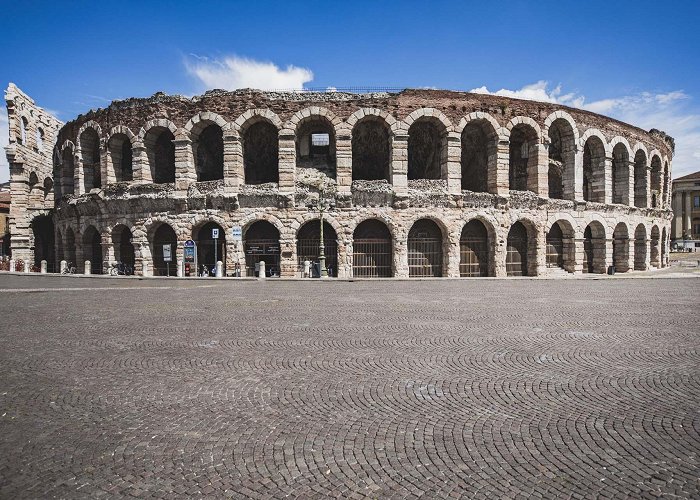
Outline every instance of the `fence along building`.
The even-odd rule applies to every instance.
[[[667,265],[670,222],[669,189],[674,140],[659,130],[646,131],[599,115],[554,104],[451,91],[425,90],[362,93],[312,92],[211,91],[193,98],[158,93],[149,98],[120,100],[63,124],[37,106],[12,83],[6,92],[10,137],[6,152],[10,163],[12,198],[12,249],[14,257],[37,263],[45,258],[53,271],[62,259],[77,264],[79,272],[88,260],[94,273],[105,272],[109,262],[122,261],[134,266],[137,274],[164,275],[163,244],[174,245],[173,270],[183,258],[183,241],[196,240],[201,264],[213,265],[214,247],[229,276],[238,268],[251,275],[260,259],[284,277],[300,276],[304,259],[317,260],[320,234],[319,205],[323,200],[325,253],[332,277],[535,276],[550,273],[603,273],[613,264],[618,273]],[[231,237],[235,227],[242,227],[242,242]],[[219,228],[222,239],[211,240],[211,228]]]

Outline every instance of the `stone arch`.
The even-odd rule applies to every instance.
[[[301,224],[297,231],[296,236],[297,261],[299,269],[303,270],[305,261],[316,262],[320,262],[320,257],[319,253],[320,245],[320,233],[321,223],[319,218],[308,220]],[[323,224],[324,248],[324,252],[326,267],[328,272],[328,276],[335,277],[338,275],[338,267],[342,257],[339,255],[340,245],[340,237],[343,233],[340,227],[340,235],[338,231],[328,219],[324,218]]]
[[[228,128],[236,131],[240,134],[246,127],[261,120],[267,121],[273,125],[279,130],[282,130],[284,127],[283,123],[277,114],[266,108],[253,108],[247,110],[237,118],[235,120]]]
[[[101,187],[101,168],[100,155],[102,131],[100,125],[92,121],[87,121],[79,130],[77,137],[77,154],[79,162],[79,167],[82,171],[83,181],[83,189],[87,194],[91,189]]]
[[[616,272],[627,272],[629,269],[629,234],[627,226],[624,222],[619,222],[616,226],[613,233],[613,252],[612,259]]]
[[[546,235],[546,266],[549,268],[561,268],[571,273],[575,272],[576,264],[575,226],[567,219],[561,218],[552,223]]]
[[[583,248],[584,252],[583,259],[583,273],[592,273],[605,274],[606,270],[606,233],[604,224],[598,220],[591,220],[584,230],[583,239]]]
[[[153,183],[159,184],[164,183],[173,183],[175,180],[175,147],[173,142],[178,131],[176,126],[168,119],[158,119],[150,120],[140,131],[138,137],[146,149],[146,154],[149,167],[150,176]]]
[[[278,227],[267,220],[261,218],[257,218],[244,226],[242,235],[245,258],[246,272],[246,276],[258,276],[259,264],[263,260],[265,263],[265,275],[271,277],[280,276],[280,268],[281,264],[280,259],[281,249],[280,245],[281,233]]]
[[[53,202],[54,198],[52,195],[54,194],[54,183],[51,177],[48,176],[44,178],[43,183],[44,201],[50,204]]]
[[[382,109],[374,108],[361,108],[350,115],[345,122],[348,128],[352,130],[357,123],[358,122],[367,117],[374,117],[384,121],[390,130],[394,127],[397,121],[392,115]]]
[[[356,120],[353,125],[351,137],[352,159],[352,180],[385,180],[391,183],[391,173],[392,137],[391,126],[381,115],[369,114]]]
[[[41,267],[41,260],[47,260],[47,272],[56,272],[56,248],[55,237],[57,232],[54,226],[53,217],[46,214],[42,214],[33,218],[31,222],[31,227],[33,239],[34,255],[34,266]]]
[[[114,127],[110,130],[109,137],[107,141],[107,171],[108,179],[118,182],[133,181],[133,144],[136,138],[132,131],[126,126],[119,125]]]
[[[612,203],[629,205],[630,179],[630,149],[629,144],[626,139],[618,136],[611,141],[612,153]]]
[[[494,118],[487,113],[475,112],[468,115],[462,119],[456,129],[461,136],[461,189],[479,192],[486,192],[497,183],[497,169],[498,147],[500,127]]]
[[[332,178],[336,178],[336,168],[337,138],[341,132],[343,122],[331,112],[323,108],[313,106],[295,113],[288,123],[290,127],[295,133],[296,168],[312,168]]]
[[[605,203],[606,187],[605,175],[606,165],[607,148],[605,138],[597,131],[589,129],[581,140],[585,139],[582,145],[583,151],[583,197],[585,201],[601,203]]]
[[[29,120],[25,114],[21,113],[18,115],[19,120],[18,120],[20,131],[19,135],[16,139],[18,143],[25,146],[29,147]]]
[[[279,132],[282,124],[278,116],[268,110],[256,110],[244,113],[235,123],[239,131],[243,153],[244,183],[249,184],[259,184],[271,182],[279,182]]]
[[[188,120],[182,129],[191,135],[194,132],[202,130],[211,124],[215,124],[223,130],[228,126],[227,120],[217,113],[208,111],[204,111],[198,113]]]
[[[522,218],[515,221],[510,227],[506,240],[506,276],[533,276],[537,275],[537,226],[528,219]]]
[[[251,225],[257,222],[262,221],[268,222],[276,228],[280,235],[280,238],[284,239],[285,238],[289,239],[294,237],[295,233],[290,233],[289,229],[284,225],[278,217],[268,213],[255,213],[247,216],[240,220],[240,224],[242,229],[243,235]]]
[[[353,276],[358,277],[391,277],[394,271],[393,260],[393,240],[391,230],[383,219],[375,218],[367,218],[356,225],[353,231]]]
[[[634,206],[640,208],[647,208],[647,155],[646,150],[640,143],[635,147],[634,156]]]
[[[163,249],[163,245],[167,244],[171,245],[171,255],[176,255],[176,250],[178,246],[178,235],[171,225],[167,222],[159,220],[155,220],[146,227],[146,231],[153,263],[153,276],[171,276],[175,274],[177,264],[175,261],[168,263],[164,260]]]
[[[132,228],[122,223],[118,223],[109,231],[114,251],[115,260],[130,266],[132,270],[135,268],[135,255],[136,255],[133,243],[134,233]]]
[[[564,199],[573,200],[575,191],[575,176],[577,147],[579,140],[579,134],[574,120],[565,111],[557,111],[549,116],[545,121],[544,133],[546,137],[549,163],[548,168],[548,174],[549,198]]]
[[[74,194],[75,190],[74,188],[75,178],[75,147],[71,141],[65,141],[61,148],[61,171],[60,180],[62,196]]]
[[[36,148],[38,152],[42,153],[44,152],[45,132],[42,126],[37,126],[35,133],[35,142]]]
[[[222,180],[224,176],[224,154],[223,131],[222,125],[220,125],[222,118],[215,115],[220,118],[219,122],[206,119],[202,119],[194,123],[189,130],[190,138],[192,142],[192,151],[198,183],[217,180]]]
[[[446,231],[443,224],[430,217],[419,218],[411,225],[408,233],[407,242],[409,277],[441,277],[445,275],[446,253]]]
[[[197,261],[199,268],[197,271],[201,271],[205,265],[210,275],[214,276],[216,263],[222,261],[224,270],[226,267],[226,227],[220,217],[204,217],[192,225],[191,234],[191,239],[195,241],[197,245]],[[217,239],[213,239],[213,229],[217,229],[219,234]]]
[[[70,267],[71,265],[77,267],[77,250],[75,232],[71,226],[67,226],[65,230],[64,246],[64,250],[63,254],[65,259]]]
[[[425,109],[413,111],[405,121],[408,127],[408,142],[407,146],[408,156],[408,180],[429,179],[447,179],[448,143],[448,135],[452,125],[439,113],[438,117],[427,113]]]
[[[535,190],[538,164],[538,148],[541,141],[541,131],[536,122],[530,118],[520,116],[512,119],[507,126],[509,142],[509,190]]]
[[[648,268],[646,266],[647,250],[647,241],[646,228],[644,224],[640,223],[636,227],[634,235],[634,269],[637,270],[644,271]]]
[[[103,274],[103,262],[102,239],[100,232],[94,225],[90,224],[85,229],[82,234],[82,241],[83,255],[85,260],[91,262],[91,274]]]
[[[495,273],[495,261],[494,263],[496,238],[495,231],[493,225],[489,222],[480,217],[476,217],[469,220],[462,226],[459,243],[460,249],[460,263],[459,265],[460,277],[476,277],[493,276]]]

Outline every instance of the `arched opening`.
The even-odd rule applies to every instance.
[[[643,150],[639,149],[636,153],[634,159],[634,207],[644,208],[647,207],[647,179],[646,172],[647,168],[646,165],[647,163],[646,156]]]
[[[52,217],[42,215],[34,218],[31,223],[34,239],[34,265],[39,268],[42,260],[47,260],[47,272],[56,272],[55,257],[55,231]]]
[[[299,269],[303,273],[305,260],[314,263],[319,263],[320,237],[320,219],[314,219],[304,224],[299,230],[297,234],[297,258]],[[323,223],[324,241],[324,251],[328,275],[333,277],[337,276],[338,268],[338,245],[336,232],[330,224],[325,219]]]
[[[447,155],[447,135],[444,125],[436,120],[423,118],[414,122],[409,129],[408,134],[408,180],[427,179],[444,179],[443,173],[446,169]]]
[[[43,184],[44,200],[49,206],[53,204],[54,198],[54,185],[53,180],[49,177],[45,177]]]
[[[225,270],[226,266],[226,246],[225,233],[222,227],[218,224],[214,222],[208,222],[193,231],[193,239],[197,244],[197,262],[199,267],[198,271],[201,271],[202,266],[206,266],[211,276],[214,275],[216,262],[221,261]],[[216,230],[218,233],[218,239],[212,238]]]
[[[666,257],[667,249],[669,245],[669,243],[667,239],[667,231],[665,227],[662,229],[661,250],[661,264],[660,262],[661,267],[666,267]]]
[[[629,236],[627,226],[623,223],[618,223],[613,233],[613,264],[615,267],[615,271],[623,273],[629,271]]]
[[[70,148],[66,147],[62,152],[61,171],[61,191],[63,196],[74,194],[74,178],[75,172],[73,152]]]
[[[36,147],[37,151],[42,152],[43,152],[44,146],[44,140],[45,134],[43,129],[39,127],[38,127],[35,135]]]
[[[484,277],[489,275],[489,257],[490,245],[487,228],[480,220],[471,220],[463,227],[460,238],[460,277]]]
[[[264,260],[265,266],[266,276],[280,276],[280,253],[279,232],[275,226],[267,221],[261,220],[253,223],[246,230],[243,236],[246,270],[247,276],[257,276],[259,263]]]
[[[461,189],[476,192],[488,192],[488,175],[489,169],[494,170],[497,157],[497,144],[498,140],[496,132],[487,120],[476,120],[468,123],[463,130],[461,138]]]
[[[612,203],[617,204],[629,204],[629,152],[623,143],[617,143],[613,150],[612,171]]]
[[[391,181],[390,171],[391,159],[391,136],[389,128],[384,120],[371,116],[358,122],[354,127],[352,133],[352,180],[384,180]]]
[[[27,146],[27,134],[28,128],[29,126],[28,121],[25,117],[21,117],[20,122],[20,131],[19,144]]]
[[[224,160],[223,149],[223,133],[221,127],[215,123],[207,122],[200,122],[192,131],[192,148],[197,176],[197,181],[201,182],[217,180],[223,179]]]
[[[547,267],[552,268],[564,269],[567,258],[571,251],[570,234],[569,238],[565,238],[560,222],[556,222],[548,229],[546,238],[547,248],[546,261]]]
[[[152,181],[157,184],[175,182],[175,147],[173,142],[175,138],[172,132],[167,128],[159,126],[154,126],[148,130],[144,138]]]
[[[511,226],[507,238],[506,269],[507,276],[528,276],[528,252],[529,246],[527,229],[524,224],[519,221]]]
[[[583,154],[583,196],[585,201],[601,203],[605,203],[605,146],[599,137],[592,136],[585,142]]]
[[[77,267],[77,261],[76,244],[74,231],[69,227],[66,232],[64,257],[70,267],[71,264]]]
[[[574,195],[574,179],[576,147],[574,130],[569,122],[561,117],[552,122],[548,130],[548,136],[549,140],[548,151],[549,164],[548,169],[549,198],[558,199],[573,199]]]
[[[536,170],[537,166],[537,145],[538,139],[536,131],[530,125],[524,124],[518,124],[511,130],[509,146],[509,189],[523,191],[528,190],[529,180],[529,173]]]
[[[661,186],[662,178],[661,161],[658,156],[654,155],[651,161],[651,181],[652,203],[652,208],[659,208],[659,203],[661,199]]]
[[[353,240],[353,273],[355,277],[392,277],[392,261],[393,255],[391,234],[386,224],[376,219],[364,220],[354,231]]]
[[[164,260],[163,245],[169,245],[173,259],[176,254],[178,243],[176,234],[172,227],[167,224],[163,223],[156,228],[152,239],[151,250],[153,261],[153,276],[170,276],[175,274],[177,264],[174,260],[168,263]]]
[[[272,182],[279,182],[279,168],[278,153],[279,149],[278,130],[273,124],[266,120],[261,120],[247,126],[242,133],[244,171],[245,183],[250,185]]]
[[[115,256],[115,260],[129,266],[130,266],[133,271],[135,264],[135,250],[132,242],[133,236],[131,230],[127,227],[123,225],[117,225],[112,232],[112,241],[114,248]]]
[[[101,187],[100,149],[99,137],[96,131],[91,128],[86,128],[80,135],[80,152],[82,159],[84,190],[87,194],[91,189]]]
[[[84,233],[83,238],[83,255],[85,259],[91,263],[91,274],[103,274],[103,257],[101,235],[93,226],[89,226]]]
[[[653,226],[651,231],[650,252],[650,265],[657,268],[661,268],[660,258],[660,231],[657,225]]]
[[[296,132],[296,142],[297,168],[307,169],[312,168],[317,170],[332,178],[336,178],[336,144],[335,131],[331,122],[324,117],[318,116],[313,116],[299,123]]]
[[[634,237],[635,237],[634,250],[634,269],[642,271],[646,270],[646,256],[647,252],[646,229],[643,224],[640,224],[636,227]]]
[[[664,165],[663,183],[662,192],[661,208],[664,208],[668,206],[669,202],[668,198],[670,191],[669,192],[670,184],[669,186],[670,179],[669,166],[667,161]]]
[[[586,228],[584,232],[584,239],[583,246],[584,252],[583,273],[593,273],[604,274],[606,271],[606,240],[604,227],[598,221],[592,221]]]
[[[408,255],[409,277],[439,277],[443,276],[443,240],[441,228],[434,221],[427,219],[420,219],[414,223],[409,232],[407,245]]]
[[[109,155],[109,160],[111,163],[111,169],[115,176],[116,182],[133,181],[133,164],[132,145],[128,135],[121,133],[116,133],[110,138],[108,143]]]

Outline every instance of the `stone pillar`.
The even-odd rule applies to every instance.
[[[634,166],[635,166],[633,161],[628,161],[626,170],[627,176],[627,190],[623,192],[623,203],[630,206],[634,206]],[[626,196],[626,202],[625,199],[625,194]]]
[[[40,270],[41,274],[47,274],[47,262],[46,260],[42,260],[41,262],[41,266]]]
[[[573,178],[571,182],[574,184],[570,186],[570,189],[574,190],[567,193],[565,190],[564,197],[566,199],[580,201],[584,201],[583,194],[583,149],[576,146],[574,146],[574,150],[570,153],[573,161]]]
[[[25,273],[29,273],[31,269],[31,265],[29,260],[24,260],[23,263],[23,272]]]
[[[692,201],[693,196],[692,195],[692,191],[688,191],[684,192],[685,198],[685,209],[683,212],[684,223],[684,227],[687,231],[688,235],[692,235]]]
[[[497,240],[494,247],[494,254],[495,276],[498,277],[506,277],[507,275],[506,267],[507,245],[507,240],[496,228],[497,234]],[[508,230],[506,227],[506,236]]]
[[[175,146],[175,189],[186,191],[191,183],[197,182],[197,178],[192,147],[192,141],[187,137],[182,135],[178,135],[173,142]]]
[[[673,221],[673,229],[672,233],[673,237],[678,239],[682,238],[683,223],[682,210],[683,203],[682,192],[676,192],[672,199]]]
[[[85,189],[84,180],[85,176],[84,169],[84,164],[82,158],[82,153],[79,152],[74,158],[74,195],[80,195],[85,194]]]
[[[215,271],[215,277],[219,278],[223,277],[224,274],[223,263],[222,261],[218,261],[216,262]],[[179,265],[178,267],[178,273],[179,271]]]
[[[492,161],[489,155],[488,173],[487,180],[489,193],[505,197],[509,195],[509,140],[498,140],[496,147],[495,157]]]
[[[651,166],[647,163],[645,170],[645,197],[646,201],[645,208],[651,208],[651,189],[650,185],[651,177]]]
[[[245,184],[244,172],[243,153],[242,144],[239,136],[234,131],[226,130],[223,135],[224,172],[224,179],[225,191],[228,193],[238,193],[240,185]]]
[[[582,274],[583,270],[585,257],[584,248],[584,238],[575,238],[573,243],[574,245],[574,274]]]
[[[605,238],[605,261],[604,268],[601,272],[606,273],[609,266],[614,265],[613,258],[613,250],[614,240],[611,238]]]
[[[265,279],[266,275],[265,261],[263,260],[262,259],[259,263],[258,279],[259,278]]]
[[[296,247],[296,240],[294,236],[284,236],[280,235],[280,273],[281,277],[295,277],[300,275],[298,269]],[[245,259],[243,246],[241,243],[239,253],[241,265],[241,276],[246,276]]]
[[[143,275],[144,263],[148,263],[151,258],[150,248],[146,239],[141,239],[134,237],[132,240],[132,244],[134,248],[135,257],[134,268],[134,275]]]
[[[536,276],[540,276],[546,274],[546,236],[545,232],[538,229],[536,229],[535,242],[535,258],[536,266],[534,270],[528,269],[528,274]],[[530,264],[528,267],[532,267]]]
[[[627,269],[630,270],[634,270],[635,266],[634,267],[635,261],[635,239],[630,237],[627,241],[628,252],[628,256]]]
[[[529,156],[528,163],[527,188],[541,197],[548,197],[548,164],[549,160],[548,156],[547,147],[540,142],[529,148],[529,154],[535,157]]]
[[[16,260],[11,258],[9,262],[9,271],[11,272],[15,272],[16,270]]]
[[[407,240],[403,235],[395,241],[394,256],[394,261],[395,277],[404,278],[409,278],[408,256],[407,245]]]
[[[59,271],[61,274],[65,272],[67,268],[67,261],[65,260],[61,260],[60,263],[60,267]]]
[[[290,129],[284,129],[279,131],[279,188],[280,194],[292,196],[295,189],[296,152],[295,131]]]
[[[106,233],[101,234],[101,243],[103,262],[101,263],[95,263],[95,266],[99,265],[102,266],[102,272],[109,275],[111,263],[116,261],[114,246],[111,237],[110,233],[104,232]],[[107,263],[105,267],[105,262]]]
[[[352,156],[351,131],[346,129],[340,129],[336,136],[336,177],[338,194],[343,195],[351,195],[352,173]]]
[[[612,173],[613,165],[613,157],[606,156],[604,160],[604,204],[611,204],[613,196],[613,183],[612,181],[613,177]]]
[[[116,182],[116,177],[113,168],[112,171],[111,176],[109,175],[108,162],[108,152],[107,143],[104,139],[100,139],[100,144],[99,148],[100,156],[99,160],[100,162],[100,188],[104,189],[108,184]]]
[[[91,261],[87,260],[85,261],[84,262],[84,273],[85,275],[89,275],[92,274],[92,266]]]
[[[408,168],[408,135],[407,131],[401,130],[394,133],[391,143],[391,176],[393,188],[395,195],[402,197],[408,196],[407,172]]]
[[[448,234],[447,237],[444,252],[447,258],[445,276],[454,278],[456,277],[460,277],[460,242],[461,230],[455,234],[453,233]]]
[[[448,132],[446,138],[447,147],[446,170],[446,176],[448,188],[448,192],[453,195],[461,195],[461,135],[455,132]]]
[[[145,184],[152,183],[152,175],[148,159],[146,146],[141,142],[136,141],[132,147],[132,155],[133,175],[134,183],[139,184]]]

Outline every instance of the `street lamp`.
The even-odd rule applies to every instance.
[[[319,203],[320,219],[320,229],[319,252],[320,278],[328,278],[328,271],[326,265],[324,231],[324,220],[325,200],[325,192],[323,182],[320,187]]]

